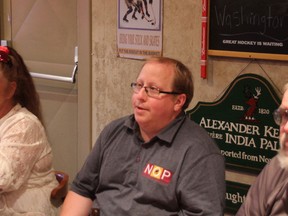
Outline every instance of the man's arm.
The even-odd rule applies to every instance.
[[[82,196],[72,191],[69,191],[67,196],[66,197],[63,205],[61,211],[61,216],[86,216],[90,213],[92,205],[92,200],[88,198]]]

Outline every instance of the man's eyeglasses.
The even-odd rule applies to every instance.
[[[164,94],[170,94],[175,95],[180,94],[182,94],[178,92],[174,92],[162,91],[157,87],[153,86],[147,87],[148,86],[143,86],[143,84],[133,82],[132,84],[131,82],[131,87],[134,93],[139,93],[142,88],[144,88],[146,93],[149,97],[158,98],[161,93]]]
[[[273,112],[273,114],[274,120],[276,124],[280,126],[283,122],[284,124],[287,123],[288,119],[288,109],[283,109],[279,108],[277,109]]]

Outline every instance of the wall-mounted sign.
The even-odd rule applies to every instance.
[[[250,185],[242,184],[230,181],[226,181],[226,198],[225,196],[226,201],[226,205],[225,212],[228,213],[236,214],[238,210],[242,204],[245,200],[246,199],[246,195],[250,187]]]
[[[144,59],[151,56],[162,56],[162,10],[163,6],[162,0],[153,0],[155,1],[147,0],[140,1],[128,0],[118,0],[118,15],[117,44],[117,52],[119,57],[129,58],[136,59]]]
[[[258,174],[270,159],[276,154],[279,147],[278,137],[279,135],[279,126],[274,122],[272,113],[280,104],[280,99],[269,82],[261,76],[253,74],[245,74],[238,77],[231,83],[226,91],[218,101],[212,102],[199,102],[192,110],[186,111],[191,119],[207,130],[211,137],[215,140],[226,160],[226,168],[231,170],[242,171],[250,173]]]
[[[283,0],[229,0],[210,0],[209,5],[209,40],[208,55],[229,56],[236,57],[265,59],[288,60],[288,24],[287,1]]]

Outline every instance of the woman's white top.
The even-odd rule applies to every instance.
[[[40,216],[52,216],[56,215],[56,208],[51,204],[50,197],[51,191],[58,183],[53,172],[52,161],[52,153],[51,148],[46,136],[45,130],[38,118],[26,109],[17,104],[10,112],[0,119],[0,215],[23,216],[23,215]]]

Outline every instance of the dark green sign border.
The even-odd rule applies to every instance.
[[[264,78],[255,74],[244,74],[237,77],[229,86],[221,98],[214,102],[199,102],[192,110],[186,111],[191,119],[207,130],[211,137],[215,140],[226,160],[226,168],[235,171],[241,171],[249,173],[258,174],[277,152],[279,145],[279,126],[275,124],[272,113],[275,109],[279,107],[281,101],[270,83]]]

